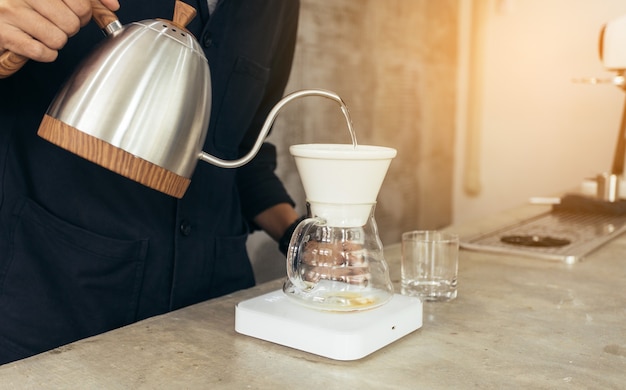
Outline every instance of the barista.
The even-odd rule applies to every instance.
[[[261,227],[277,240],[290,235],[287,229],[298,218],[293,202],[275,174],[276,149],[266,142],[253,162],[239,169],[225,169],[199,163],[185,196],[179,200],[143,186],[74,155],[38,137],[35,133],[48,106],[63,81],[82,59],[104,36],[94,23],[88,23],[91,11],[88,0],[0,0],[0,51],[9,50],[31,59],[16,74],[0,81],[0,364],[12,361],[143,319],[254,285],[254,277],[245,246],[248,232]],[[212,113],[204,150],[223,159],[235,159],[249,151],[269,111],[283,95],[290,71],[295,43],[299,5],[297,0],[219,0],[210,13],[208,0],[187,1],[199,11],[188,27],[202,45],[210,65],[212,80]],[[103,4],[116,12],[122,23],[155,18],[173,19],[174,0],[124,0],[119,8],[116,0],[102,0]]]

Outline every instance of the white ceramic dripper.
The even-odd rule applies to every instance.
[[[340,227],[351,226],[363,226],[369,217],[371,205],[375,203],[380,189],[392,159],[396,156],[397,151],[392,148],[378,146],[343,144],[303,144],[291,146],[289,150],[294,157],[296,164],[312,214],[325,219],[330,226]]]

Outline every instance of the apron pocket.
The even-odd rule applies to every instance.
[[[28,355],[113,329],[135,321],[144,263],[149,240],[123,240],[99,235],[68,223],[52,215],[31,200],[26,199],[14,210],[11,233],[12,245],[7,259],[0,259],[0,349],[4,345],[14,351]]]

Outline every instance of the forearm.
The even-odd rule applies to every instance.
[[[261,228],[271,237],[278,242],[282,238],[286,231],[294,222],[300,218],[299,214],[295,210],[289,203],[280,203],[260,213],[254,218],[254,222]]]

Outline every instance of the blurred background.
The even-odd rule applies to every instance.
[[[403,231],[415,229],[433,229],[464,222],[526,203],[531,196],[550,196],[578,189],[584,179],[610,169],[625,98],[622,90],[610,84],[592,85],[573,81],[588,77],[612,78],[616,75],[603,67],[598,55],[599,33],[606,22],[626,14],[626,0],[340,0],[301,0],[298,40],[292,74],[286,93],[301,89],[320,88],[336,91],[348,105],[359,143],[389,146],[398,150],[379,195],[375,216],[384,246],[398,242]],[[299,143],[350,143],[350,138],[340,107],[333,101],[318,97],[309,97],[293,102],[280,112],[270,138],[279,150],[279,176],[284,180],[301,213],[305,213],[305,198],[288,146]],[[248,244],[258,283],[285,275],[285,262],[275,243],[263,233],[254,233]]]

